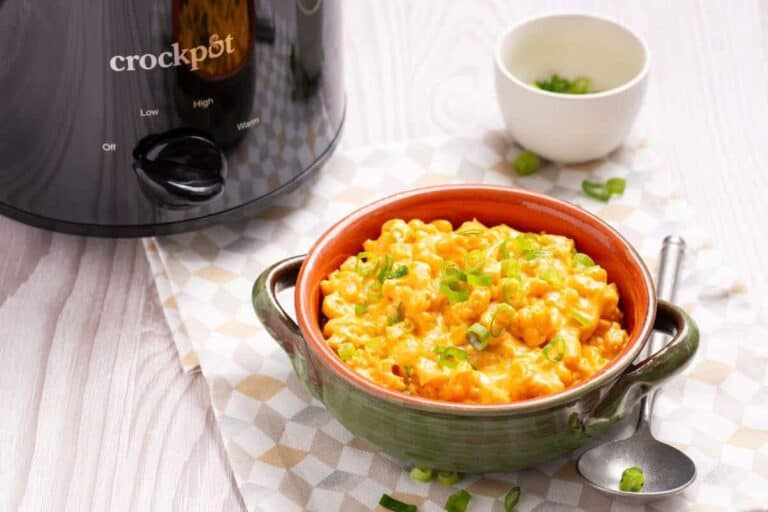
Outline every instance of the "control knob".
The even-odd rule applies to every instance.
[[[214,141],[204,132],[189,128],[177,128],[162,133],[149,135],[141,139],[133,151],[134,169],[144,192],[164,205],[174,207],[191,207],[210,202],[220,195],[224,187],[226,175],[226,159]]]

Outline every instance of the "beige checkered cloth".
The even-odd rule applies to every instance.
[[[768,320],[752,306],[743,288],[722,264],[686,205],[643,139],[634,138],[605,160],[581,166],[547,166],[534,176],[519,178],[509,164],[519,151],[503,133],[491,132],[480,138],[445,138],[337,153],[323,170],[299,190],[282,198],[275,206],[250,219],[187,234],[144,240],[168,322],[186,370],[200,369],[210,388],[212,404],[239,488],[248,510],[269,512],[373,510],[383,491],[419,506],[419,511],[439,511],[454,489],[435,483],[427,485],[411,481],[402,462],[393,460],[337,423],[296,379],[287,358],[255,319],[250,300],[252,282],[266,266],[284,257],[304,253],[327,226],[368,201],[397,191],[439,183],[476,182],[517,186],[567,199],[606,219],[630,239],[653,269],[664,236],[673,232],[685,236],[689,246],[677,299],[699,322],[703,335],[700,351],[687,373],[667,386],[656,401],[654,430],[658,437],[682,449],[696,461],[699,478],[683,495],[654,503],[647,510],[756,510],[768,504]],[[627,506],[601,495],[582,484],[574,469],[575,454],[533,469],[511,473],[466,476],[455,487],[467,488],[472,496],[470,511],[503,511],[500,499],[512,484],[522,486],[522,498],[517,510],[625,510]],[[628,183],[625,195],[606,204],[589,199],[580,192],[581,180],[623,176]],[[611,435],[626,435],[627,427],[621,424]]]

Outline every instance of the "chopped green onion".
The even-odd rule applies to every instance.
[[[474,323],[467,329],[467,339],[473,348],[478,351],[484,350],[488,345],[490,333],[486,327],[479,323]]]
[[[523,176],[527,176],[533,174],[538,171],[541,165],[540,158],[535,153],[525,150],[518,154],[514,162],[514,166],[518,175]]]
[[[595,199],[606,202],[614,195],[621,195],[624,193],[626,186],[626,181],[622,178],[611,178],[605,183],[594,182],[587,180],[582,181],[582,189],[586,195]]]
[[[459,481],[461,477],[459,473],[457,472],[439,471],[437,474],[437,480],[442,484],[448,486],[452,485]]]
[[[466,512],[471,496],[467,491],[463,489],[449,496],[444,508],[448,512]]]
[[[491,286],[492,282],[491,276],[483,273],[482,271],[485,265],[486,257],[483,251],[479,250],[474,250],[467,253],[465,257],[465,269],[466,273],[462,273],[455,269],[451,268],[448,272],[444,272],[444,275],[452,274],[452,278],[457,278],[466,281],[473,286]]]
[[[584,180],[582,183],[582,189],[586,195],[595,199],[606,202],[610,199],[611,195],[605,184]]]
[[[566,92],[570,85],[569,81],[567,79],[554,75],[551,81],[552,89],[553,92]]]
[[[642,468],[634,466],[626,469],[622,472],[619,488],[621,491],[628,492],[637,492],[641,490],[644,485],[644,474]]]
[[[590,267],[595,265],[594,261],[591,257],[584,253],[578,252],[573,255],[572,260],[574,266],[581,267]]]
[[[506,258],[501,263],[501,269],[503,277],[514,278],[520,278],[520,273],[519,264],[517,260]]]
[[[385,493],[380,499],[379,504],[386,509],[395,512],[418,512],[418,508],[414,505],[405,503],[398,500],[392,497]]]
[[[507,239],[503,241],[502,241],[499,247],[500,254],[503,260],[506,260],[510,258],[510,252],[509,254],[508,244],[513,242],[513,240],[511,239]]]
[[[375,253],[369,252],[360,252],[357,256],[356,271],[364,277],[368,277],[373,276],[377,272],[379,265],[379,258]]]
[[[490,333],[492,337],[497,337],[511,324],[514,311],[511,307],[506,304],[500,304],[493,313],[490,325]],[[506,322],[499,316],[503,314],[507,314]]]
[[[562,272],[558,269],[552,266],[547,266],[539,271],[539,277],[546,282],[556,287],[561,287],[565,281],[565,277]]]
[[[387,322],[389,326],[393,325],[402,321],[403,321],[404,317],[403,305],[402,302],[397,304],[396,313],[394,316],[387,316]]]
[[[467,281],[469,285],[477,287],[487,287],[492,285],[492,278],[490,275],[481,273],[468,273],[467,276]]]
[[[378,281],[374,281],[368,286],[367,297],[369,301],[373,302],[379,300],[383,298],[382,288],[382,284]]]
[[[560,336],[556,336],[542,349],[542,353],[545,357],[547,359],[552,362],[557,362],[561,361],[565,354],[566,350],[566,344],[564,339]]]
[[[484,230],[480,228],[468,228],[456,232],[457,235],[464,236],[472,236],[482,234]]]
[[[466,273],[476,273],[482,271],[485,264],[486,260],[485,254],[480,250],[472,250],[466,254],[465,259],[465,269]]]
[[[591,315],[582,311],[574,309],[570,311],[569,316],[585,327],[591,327],[593,324],[593,319]]]
[[[355,346],[352,343],[347,342],[341,343],[338,347],[338,353],[339,357],[343,360],[347,360],[354,356],[356,352]]]
[[[379,282],[382,283],[388,279],[396,279],[407,275],[409,270],[407,265],[399,265],[397,268],[393,269],[393,265],[394,261],[392,256],[386,253],[384,264],[379,272],[377,277]]]
[[[562,93],[566,93],[570,86],[570,81],[562,77],[557,74],[552,74],[549,80],[539,80],[535,81],[535,85],[541,89],[551,92]]]
[[[610,178],[606,183],[607,188],[612,195],[623,195],[626,187],[626,180],[622,178]]]
[[[513,240],[517,253],[523,254],[527,251],[541,249],[541,244],[537,236],[531,233],[527,233],[514,238]]]
[[[410,472],[410,477],[414,480],[423,483],[429,482],[432,479],[433,473],[432,469],[424,466],[415,465]]]
[[[447,297],[451,303],[458,303],[468,300],[470,293],[467,282],[459,280],[447,280],[445,279],[440,282],[439,289],[439,293]]]
[[[444,280],[450,281],[453,280],[457,280],[466,281],[467,277],[465,273],[460,269],[456,263],[450,261],[445,263],[444,263],[441,269],[441,274]]]
[[[591,81],[588,77],[580,76],[571,81],[557,74],[553,74],[548,80],[538,80],[533,83],[539,88],[550,92],[568,94],[587,94],[591,92]]]
[[[548,256],[550,251],[541,250],[541,244],[536,235],[527,233],[527,234],[519,236],[511,240],[514,246],[516,253],[524,256],[528,261],[542,256]],[[501,247],[501,254],[503,259],[508,259],[510,256],[506,241]]]
[[[538,249],[524,249],[523,254],[524,258],[529,261],[542,257],[546,257],[550,255],[549,251]]]
[[[519,486],[511,488],[506,494],[504,498],[504,512],[512,512],[514,508],[519,502],[521,495],[521,490]]]
[[[458,348],[450,346],[448,347],[436,346],[433,351],[440,356],[439,361],[440,365],[449,368],[453,368],[462,360],[466,361],[468,358],[467,352]]]
[[[361,303],[355,304],[354,309],[355,315],[359,316],[363,314],[367,311],[368,307],[368,305],[365,301]]]
[[[379,272],[377,277],[379,282],[382,283],[386,278],[387,274],[390,270],[392,266],[393,262],[393,258],[390,254],[386,254],[384,262]]]
[[[385,275],[386,279],[397,279],[404,276],[408,274],[409,270],[408,265],[399,265],[396,269],[392,270]]]
[[[520,287],[520,283],[515,280],[510,278],[502,279],[502,294],[505,302],[510,304],[513,299],[517,297],[517,293]]]
[[[567,93],[572,94],[586,94],[591,92],[591,81],[588,77],[580,76],[571,81],[567,91]]]

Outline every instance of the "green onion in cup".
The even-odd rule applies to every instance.
[[[549,80],[539,80],[535,81],[535,85],[539,88],[550,92],[566,94],[588,94],[592,92],[591,81],[588,77],[582,76],[577,76],[574,80],[569,80],[555,73],[550,76]]]

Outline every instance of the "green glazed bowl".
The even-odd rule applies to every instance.
[[[698,330],[693,320],[679,307],[656,299],[651,275],[634,249],[613,229],[596,217],[572,205],[549,197],[511,188],[476,185],[460,185],[419,189],[382,199],[351,214],[325,232],[306,255],[283,260],[264,270],[253,287],[253,303],[258,318],[289,356],[296,372],[309,389],[346,428],[393,456],[409,462],[452,471],[477,472],[513,470],[534,466],[575,450],[591,438],[628,414],[643,395],[681,371],[692,358],[698,346]],[[557,394],[508,404],[481,405],[446,402],[409,396],[377,386],[349,369],[326,344],[320,328],[320,282],[350,255],[357,254],[365,239],[378,237],[382,223],[391,218],[434,220],[442,217],[455,223],[474,218],[488,225],[505,223],[519,230],[560,234],[574,239],[579,248],[607,270],[609,278],[619,288],[629,341],[623,352],[591,379]],[[632,364],[654,330],[673,336],[665,348],[639,363]],[[277,302],[276,292],[295,285],[295,323]]]

